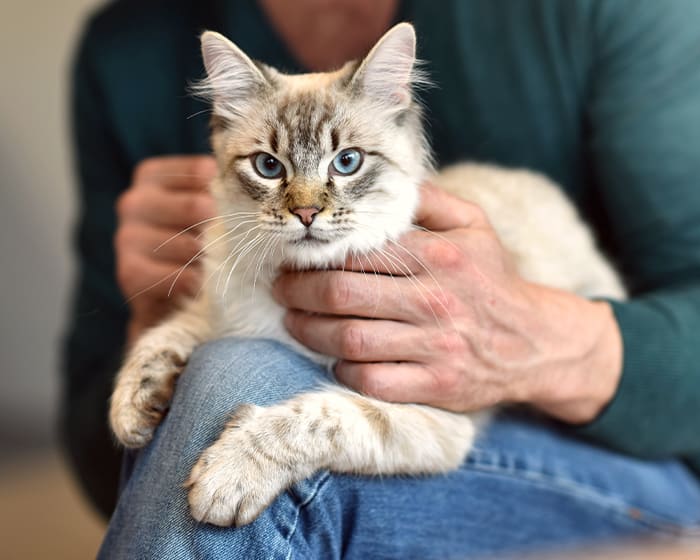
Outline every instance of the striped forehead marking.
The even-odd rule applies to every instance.
[[[298,96],[288,102],[281,105],[277,112],[277,118],[278,126],[284,129],[284,135],[287,140],[288,157],[296,169],[306,174],[315,172],[323,155],[329,134],[328,125],[332,122],[334,115],[333,106],[329,103],[321,101],[315,96],[309,94]],[[337,148],[338,134],[337,129],[334,135],[330,133],[331,144]]]

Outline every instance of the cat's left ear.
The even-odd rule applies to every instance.
[[[416,58],[416,34],[413,26],[408,23],[400,23],[389,30],[377,43],[363,61],[351,80],[351,86],[360,88],[363,93],[384,104],[398,108],[407,108],[411,101],[411,88],[418,78],[415,72]]]
[[[237,46],[219,33],[207,31],[201,35],[201,47],[203,60],[208,77],[192,87],[194,93],[213,102],[214,112],[224,117],[242,114],[250,100],[270,85],[258,66]]]

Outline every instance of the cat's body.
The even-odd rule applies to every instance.
[[[525,279],[588,296],[624,297],[624,290],[612,269],[596,251],[592,236],[558,188],[539,175],[479,165],[459,165],[432,176],[418,110],[411,98],[415,41],[412,28],[404,23],[390,31],[360,66],[349,65],[334,73],[286,77],[266,67],[256,66],[226,39],[211,33],[203,36],[203,51],[209,76],[205,92],[214,100],[215,124],[213,142],[221,173],[211,186],[223,218],[206,231],[205,283],[201,293],[165,322],[145,334],[136,344],[119,374],[111,409],[110,421],[119,441],[134,448],[147,444],[170,401],[175,380],[195,346],[207,340],[228,336],[273,338],[322,364],[330,365],[333,360],[310,351],[292,338],[281,323],[285,310],[271,296],[271,285],[283,265],[300,268],[340,268],[348,256],[364,254],[409,231],[418,200],[419,185],[428,178],[448,191],[481,206]],[[191,511],[197,519],[223,525],[249,523],[280,491],[320,469],[369,474],[410,474],[443,472],[460,466],[476,435],[477,417],[423,406],[381,402],[331,384],[266,409],[246,404],[237,410],[218,441],[203,454],[189,478]]]

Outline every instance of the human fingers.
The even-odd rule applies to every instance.
[[[353,255],[347,258],[344,264],[344,269],[357,271],[404,276],[427,274],[431,271],[449,265],[452,261],[463,256],[464,252],[458,243],[459,239],[450,232],[443,233],[437,233],[430,231],[418,231],[414,230],[403,235],[399,240],[387,243],[381,248],[362,255]]]
[[[390,242],[378,249],[365,254],[352,254],[347,257],[342,269],[353,271],[372,274],[376,273],[397,276],[407,276],[414,275],[422,271],[424,267],[421,255],[424,243],[421,238],[428,235],[424,232],[412,232],[402,237],[401,242]]]
[[[132,179],[132,185],[145,184],[156,184],[168,189],[179,190],[202,191],[207,190],[210,182],[216,176],[217,168],[215,159],[211,156],[199,155],[177,155],[173,156],[160,156],[143,160],[135,167]]]
[[[117,262],[117,281],[124,297],[129,301],[138,296],[141,301],[148,300],[164,300],[173,299],[183,295],[192,295],[198,290],[201,284],[201,269],[193,264],[186,267],[178,264],[155,260],[136,251],[125,253]]]
[[[449,372],[442,372],[422,364],[410,362],[393,363],[389,362],[369,363],[346,361],[339,361],[335,367],[335,377],[341,383],[361,393],[384,401],[400,403],[415,403],[428,404],[456,411],[460,406],[451,399],[455,394],[453,387],[461,381]]]
[[[319,353],[341,359],[366,362],[418,360],[426,356],[423,342],[424,334],[421,329],[407,323],[387,320],[373,320],[316,315],[295,311],[289,311],[284,320],[285,326],[293,337],[307,347]]]
[[[117,205],[117,213],[121,224],[127,221],[141,221],[155,226],[185,229],[189,227],[211,219],[215,214],[215,205],[211,196],[204,192],[172,191],[156,186],[152,188],[133,188],[125,192],[119,199]]]
[[[198,255],[202,249],[202,242],[197,235],[191,232],[181,233],[181,230],[151,226],[143,222],[133,221],[119,228],[115,237],[115,248],[118,255],[133,251],[140,253],[146,258],[169,263],[183,265]]]
[[[415,285],[415,280],[410,278],[396,278],[388,276],[337,271],[284,272],[273,284],[272,294],[280,304],[287,308],[328,315],[364,317],[376,319],[387,319],[412,323],[435,315],[435,309],[441,310],[445,305],[441,299],[444,295],[440,289],[431,289],[426,283]]]
[[[488,221],[482,209],[477,205],[455,196],[427,181],[420,188],[420,200],[414,220],[417,224],[430,230],[443,231],[460,228],[484,226]]]

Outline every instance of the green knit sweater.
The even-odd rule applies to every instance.
[[[632,295],[630,302],[612,304],[624,339],[624,370],[617,396],[599,418],[576,432],[616,450],[654,460],[681,458],[700,472],[700,101],[700,2],[693,0],[594,0],[571,2],[548,0],[442,0],[438,2],[404,1],[397,19],[412,21],[418,29],[419,53],[437,86],[425,92],[430,134],[440,164],[466,159],[537,169],[558,182],[596,229],[600,242],[624,275]],[[105,513],[113,506],[119,460],[106,426],[106,409],[113,376],[121,359],[128,309],[115,283],[112,237],[116,227],[114,200],[129,184],[131,171],[142,158],[158,155],[208,152],[207,116],[201,103],[186,95],[186,84],[203,75],[197,36],[205,28],[218,30],[237,42],[250,56],[289,71],[302,71],[279,40],[253,0],[156,0],[114,2],[95,15],[87,26],[74,66],[73,117],[82,210],[77,237],[79,275],[64,359],[65,388],[63,424],[66,443],[86,489]]]

